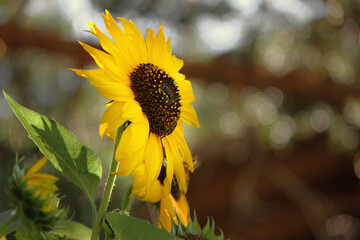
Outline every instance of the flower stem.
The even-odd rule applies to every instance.
[[[131,203],[131,195],[130,197],[132,190],[132,186],[131,184],[127,192],[123,203],[122,210],[125,211],[130,211],[131,206],[130,201]]]
[[[112,174],[112,172],[116,172],[118,168],[119,163],[115,160],[115,155],[117,147],[120,141],[121,136],[123,132],[129,124],[129,122],[125,122],[118,130],[115,142],[115,147],[110,169],[108,174],[108,178],[106,182],[105,188],[99,210],[93,228],[91,236],[91,240],[96,240],[98,239],[101,227],[102,218],[103,218],[107,210],[115,180],[116,176],[116,175]]]

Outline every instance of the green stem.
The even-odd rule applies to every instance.
[[[130,211],[131,206],[130,202],[131,198],[130,196],[132,191],[132,185],[130,185],[130,186],[125,197],[122,208],[123,211]]]
[[[96,213],[97,210],[95,206],[94,200],[93,198],[90,202],[92,211],[92,226],[94,223],[95,219],[97,215],[97,211]]]
[[[118,168],[119,163],[115,160],[115,156],[116,150],[123,132],[126,128],[128,126],[129,122],[125,122],[118,130],[115,142],[115,147],[113,156],[110,169],[108,174],[108,178],[106,182],[105,188],[99,210],[93,228],[91,236],[91,240],[97,240],[100,232],[102,219],[106,212],[110,199],[116,176],[116,175],[112,174],[112,172],[116,172]]]
[[[110,234],[109,234],[105,232],[105,240],[109,240],[113,239]]]

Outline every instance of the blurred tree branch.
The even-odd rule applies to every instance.
[[[277,87],[292,98],[298,104],[310,104],[316,101],[325,101],[334,106],[341,107],[345,98],[350,95],[360,97],[360,87],[352,85],[350,86],[335,84],[328,77],[321,72],[317,72],[306,69],[299,70],[291,72],[285,76],[277,77],[267,71],[264,67],[252,65],[248,63],[242,63],[234,64],[234,59],[224,56],[216,58],[209,62],[203,63],[186,63],[182,71],[189,78],[200,78],[207,82],[220,82],[232,87],[240,88],[246,85],[251,85],[263,89],[269,86],[273,86]],[[28,29],[12,24],[0,25],[0,37],[6,44],[10,48],[16,49],[23,48],[40,48],[46,50],[65,54],[70,56],[78,62],[79,66],[83,66],[92,62],[91,57],[82,48],[78,43],[65,41],[58,36],[38,30]]]
[[[70,56],[74,59],[78,61],[79,65],[84,65],[92,61],[92,59],[89,54],[87,54],[79,44],[62,40],[59,36],[45,32],[40,30],[30,29],[24,28],[11,23],[4,25],[0,25],[0,38],[5,42],[7,46],[14,49],[29,48],[38,48],[46,50],[52,52],[62,53]]]

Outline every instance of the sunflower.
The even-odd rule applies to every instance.
[[[67,208],[59,208],[58,188],[55,183],[59,179],[52,175],[38,172],[47,162],[47,158],[45,157],[34,164],[31,168],[26,171],[26,168],[20,168],[18,161],[15,165],[9,180],[8,188],[12,205],[17,208],[17,214],[23,219],[28,222],[38,230],[47,232],[63,224],[67,221]]]
[[[42,210],[46,212],[54,211],[58,207],[59,200],[56,193],[58,189],[55,183],[58,179],[58,178],[54,176],[49,174],[39,173],[37,172],[47,163],[47,159],[48,158],[44,157],[31,167],[24,176],[24,180],[26,181],[26,189],[32,191],[30,190],[34,190],[34,196],[35,196],[43,201],[45,201]]]
[[[172,177],[175,173],[181,191],[186,192],[187,188],[183,163],[187,163],[190,170],[194,170],[192,157],[183,134],[183,122],[195,127],[199,127],[198,119],[195,110],[190,104],[195,100],[190,81],[186,80],[184,75],[179,72],[183,65],[183,61],[172,55],[169,37],[166,42],[162,26],[160,25],[156,38],[153,29],[147,29],[146,41],[133,22],[122,18],[118,18],[122,23],[123,31],[117,24],[108,11],[103,15],[107,30],[112,37],[113,42],[99,30],[94,23],[89,23],[90,30],[98,39],[104,51],[99,50],[84,43],[80,42],[83,47],[94,59],[99,69],[90,70],[72,69],[78,75],[88,78],[90,82],[103,96],[111,101],[107,105],[107,109],[103,115],[99,129],[100,136],[106,135],[114,140],[118,128],[127,121],[132,122],[123,133],[115,155],[116,160],[121,163],[116,175],[125,176],[131,174],[137,166],[143,162],[145,163],[145,191],[149,192],[160,173],[166,155],[166,177],[164,181],[164,188],[163,195],[166,196],[170,193]]]
[[[159,209],[159,218],[158,223],[159,227],[164,227],[169,233],[172,229],[172,220],[178,225],[178,218],[185,227],[188,223],[189,209],[189,205],[185,196],[183,192],[180,191],[175,178],[173,180],[170,193],[164,196],[164,192],[165,192],[163,183],[165,170],[164,165],[162,168],[160,174],[155,182],[153,182],[148,192],[145,191],[145,163],[141,163],[133,172],[134,179],[132,188],[133,188],[132,195],[136,195],[140,196],[142,200],[150,202],[160,202]]]

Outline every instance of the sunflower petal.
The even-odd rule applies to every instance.
[[[187,104],[183,104],[183,105],[181,108],[181,116],[182,120],[186,122],[189,126],[193,126],[197,128],[199,128],[200,127],[197,116],[195,109],[191,105]]]
[[[124,103],[122,102],[113,102],[105,111],[102,117],[99,129],[99,134],[102,138],[105,133],[111,133],[121,126],[126,120],[127,119],[122,118],[121,114],[123,107]]]
[[[145,116],[143,116],[143,120],[139,122],[135,123],[134,122],[130,124],[126,130],[124,131],[118,146],[115,157],[119,162],[123,159],[130,158],[134,153],[138,152],[140,148],[145,148],[147,141],[149,137],[149,124]]]
[[[38,171],[45,165],[47,161],[47,157],[43,157],[43,158],[36,162],[27,172],[24,176],[24,179],[27,179],[33,175]]]
[[[177,81],[177,85],[178,85],[181,97],[181,101],[184,103],[188,103],[186,104],[193,102],[195,99],[193,92],[192,85],[191,87],[191,82],[187,80],[183,80],[181,81]]]
[[[131,155],[135,152],[136,152],[141,148],[145,147],[147,145],[145,145],[149,137],[149,125],[146,118],[144,118],[144,120],[137,123],[132,123],[128,128],[130,129],[125,130],[121,139],[118,147],[117,154],[118,159],[128,158]]]
[[[136,195],[140,197],[143,197],[145,194],[145,163],[143,162],[135,168],[132,173],[134,179],[133,182],[132,187],[132,191],[131,196]]]
[[[172,195],[168,195],[168,196],[162,199],[160,203],[160,209],[158,226],[160,227],[162,226],[169,232],[171,232],[171,218],[172,216],[174,223],[178,225],[178,220],[176,216],[176,215],[179,216],[180,220],[183,224],[185,226],[189,225],[188,224],[188,217],[190,209],[186,197],[183,195],[177,200],[176,201]]]
[[[154,46],[155,38],[154,31],[151,29],[147,29],[147,34],[148,32],[146,39],[146,43],[148,55],[148,57],[147,61],[151,63],[154,62],[153,55],[154,57]]]
[[[175,200],[172,196],[170,196],[171,200],[176,212],[179,217],[181,222],[186,226],[188,225],[188,218],[190,210],[188,202],[185,196],[186,195],[181,195],[179,199]]]
[[[155,203],[156,202],[160,201],[162,199],[163,193],[162,195],[163,190],[163,186],[161,184],[159,180],[156,180],[151,186],[149,190],[147,191],[146,192],[143,198],[141,198],[141,200]]]
[[[123,83],[124,84],[129,85],[128,71],[127,70],[123,68],[121,64],[116,63],[113,56],[105,52],[90,46],[80,41],[79,42],[82,46],[92,57],[98,66],[106,71],[112,78],[113,79]]]
[[[177,161],[177,160],[172,152],[172,150],[170,146],[170,144],[167,138],[163,138],[164,145],[166,156],[167,163],[166,170],[166,176],[163,183],[164,183],[164,190],[163,195],[165,196],[169,195],[171,190],[173,177],[174,173],[174,162]]]
[[[138,29],[133,22],[123,18],[118,18],[122,23],[125,34],[129,37],[129,40],[132,44],[132,48],[131,46],[130,50],[135,58],[137,64],[146,62],[147,56],[146,47],[144,39],[141,33]]]
[[[193,161],[192,156],[190,152],[189,148],[182,134],[181,128],[179,127],[177,127],[172,134],[176,143],[180,150],[183,161],[187,163],[188,164],[191,171],[193,172],[194,170],[193,165]]]
[[[173,163],[173,167],[175,176],[179,185],[179,187],[180,191],[187,192],[187,185],[185,171],[184,165],[181,157],[180,152],[173,134],[170,135],[166,137],[168,148],[170,148],[170,153],[172,157]]]
[[[123,66],[127,71],[127,72],[131,72],[133,68],[137,63],[133,60],[134,58],[131,53],[130,49],[133,47],[131,42],[126,38],[125,34],[117,24],[114,19],[111,15],[107,9],[104,15],[103,13],[103,15],[105,24],[109,33],[110,33],[119,51],[120,57],[120,58],[124,60],[120,62]]]
[[[134,99],[134,95],[131,89],[126,85],[122,83],[114,81],[109,77],[103,69],[88,70],[74,69],[70,69],[80,76],[88,78],[89,82],[98,90],[101,95],[110,100],[123,101]]]
[[[127,158],[122,158],[121,152],[119,155],[119,153],[118,148],[116,152],[116,160],[120,161],[120,165],[118,171],[112,174],[115,174],[119,176],[126,176],[128,175],[144,160],[145,156],[145,147],[140,147],[140,149]]]
[[[105,34],[101,32],[98,28],[93,22],[89,22],[88,25],[90,28],[92,33],[98,38],[101,45],[103,49],[107,52],[112,55],[117,62],[121,62],[122,59],[120,59],[121,53],[120,55],[119,50],[116,46],[115,43],[108,38]]]
[[[159,25],[159,30],[157,35],[153,46],[154,48],[153,56],[154,64],[161,67],[164,67],[167,62],[165,62],[166,58],[168,55],[166,43],[162,25]]]
[[[128,100],[124,105],[122,116],[124,118],[132,122],[138,122],[143,120],[144,116],[146,117],[143,113],[141,108],[138,102],[134,100]]]
[[[171,43],[170,45],[171,38],[168,38],[168,41],[166,42],[167,48],[167,57],[166,62],[167,60],[167,70],[169,73],[169,74],[173,75],[179,72],[179,71],[183,66],[184,63],[183,60],[178,59],[175,55],[172,55],[171,48]]]
[[[152,133],[150,133],[149,140],[147,145],[147,149],[145,161],[146,173],[145,172],[146,182],[146,192],[150,191],[150,188],[152,184],[156,181],[160,173],[161,168],[163,159],[163,155],[161,141],[159,137]]]
[[[171,216],[175,216],[175,212],[174,210],[170,196],[169,194],[168,196],[160,200],[160,209],[158,225],[160,229],[162,225],[168,232],[171,232]],[[174,220],[176,224],[178,224],[176,216],[174,219]]]

